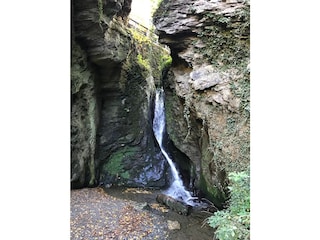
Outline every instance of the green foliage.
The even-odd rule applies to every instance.
[[[151,71],[150,63],[149,63],[148,59],[144,59],[141,54],[138,54],[137,57],[137,62],[140,66],[141,67],[145,69],[149,72]]]
[[[230,83],[230,88],[234,95],[238,97],[241,100],[240,105],[240,110],[244,115],[245,117],[249,118],[250,112],[250,77],[249,72],[247,69],[247,67],[243,66],[243,68],[239,71],[242,76],[238,81],[234,81]]]
[[[172,62],[172,57],[170,55],[166,54],[165,54],[161,56],[160,61],[159,67],[158,67],[160,71],[165,70],[163,69],[167,69],[171,66]]]
[[[137,54],[136,57],[136,61],[140,68],[144,70],[143,74],[146,79],[150,74],[156,79],[161,79],[163,71],[169,68],[172,62],[172,59],[168,51],[160,45],[153,39],[151,39],[152,35],[148,36],[145,36],[135,29],[130,28],[130,31],[134,41]]]
[[[250,161],[250,81],[249,59],[250,49],[249,47],[250,43],[249,39],[250,31],[250,5],[247,1],[242,7],[237,9],[235,13],[231,16],[226,14],[216,14],[209,12],[204,15],[207,20],[210,19],[212,23],[204,29],[199,36],[206,47],[198,49],[213,66],[222,71],[231,72],[235,76],[229,83],[230,90],[237,101],[235,105],[240,107],[225,119],[225,128],[221,130],[219,136],[215,140],[210,142],[209,150],[212,152],[212,159],[210,159],[210,164],[214,165],[216,168],[225,170],[226,172],[241,171],[246,169]],[[215,106],[217,110],[219,106]]]
[[[213,202],[215,206],[221,208],[226,198],[225,194],[220,188],[207,183],[204,177],[203,173],[201,173],[200,178],[200,182],[199,186],[200,188],[210,200],[211,201]]]
[[[206,45],[204,48],[198,49],[205,57],[210,62],[214,65],[219,67],[234,66],[241,66],[245,60],[249,58],[249,45],[250,23],[250,5],[246,2],[243,7],[239,9],[233,17],[226,16],[222,14],[207,13],[204,17],[212,22],[212,25],[206,27],[198,36]]]
[[[212,154],[212,158],[208,161],[212,164],[218,169],[225,170],[228,174],[228,172],[241,171],[245,171],[250,163],[250,125],[249,119],[242,115],[236,113],[228,116],[225,120],[225,124],[218,137],[214,141],[210,142],[208,149]]]
[[[250,239],[250,177],[248,171],[244,171],[242,172],[233,172],[229,174],[228,178],[230,181],[230,186],[228,187],[230,191],[230,195],[229,206],[227,209],[221,211],[215,212],[213,216],[209,217],[208,222],[210,226],[216,229],[215,233],[215,237],[220,240],[246,240]]]
[[[130,27],[130,31],[132,35],[136,42],[140,44],[144,44],[148,45],[151,44],[151,40],[146,36],[145,35],[140,33],[138,30],[131,28]]]

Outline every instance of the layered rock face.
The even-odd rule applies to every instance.
[[[77,188],[102,184],[112,184],[132,186],[165,186],[166,167],[165,160],[161,155],[152,133],[152,101],[155,88],[153,75],[145,75],[143,70],[137,62],[137,48],[131,34],[126,25],[128,15],[130,11],[131,0],[72,0],[72,74],[71,78],[72,82],[71,145],[72,154],[71,161],[71,186]]]
[[[76,42],[73,41],[72,46],[72,54],[71,77],[72,81],[71,88],[71,100],[72,104],[71,109],[71,150],[72,154],[71,159],[71,182],[73,187],[80,187],[86,184],[93,185],[95,182],[95,162],[94,158],[96,145],[95,147],[97,120],[98,120],[97,103],[94,74],[93,69],[88,62],[85,53]]]
[[[189,165],[191,160],[191,172],[187,174],[193,177],[191,184],[205,192],[218,206],[227,196],[226,185],[226,177],[229,172],[249,169],[249,127],[250,121],[249,92],[249,1],[231,0],[222,1],[214,0],[164,0],[153,18],[160,35],[160,41],[170,47],[173,60],[173,64],[163,83],[166,96],[166,106],[167,128],[170,139],[179,150],[177,155],[187,157],[188,161],[180,163],[180,172],[189,170]],[[166,161],[161,155],[152,133],[152,109],[155,85],[160,85],[161,73],[157,72],[160,55],[154,55],[159,49],[152,47],[149,63],[142,55],[146,48],[138,47],[126,25],[128,15],[130,11],[131,0],[72,0],[72,55],[71,78],[72,82],[71,131],[71,186],[75,188],[96,185],[100,183],[133,186],[164,186],[166,182]]]
[[[173,60],[173,65],[165,81],[167,123],[169,136],[177,147],[190,158],[194,167],[194,185],[210,196],[219,205],[227,195],[227,182],[226,177],[229,172],[246,170],[249,166],[249,127],[250,121],[249,92],[249,9],[250,5],[249,1],[231,0],[222,1],[214,0],[163,0],[154,17],[154,22],[159,34],[160,41],[170,47]]]

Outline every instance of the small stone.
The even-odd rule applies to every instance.
[[[146,202],[142,202],[144,203],[137,203],[132,206],[137,210],[141,210],[139,211],[144,210],[149,210],[150,208],[149,204]]]
[[[177,221],[175,221],[167,220],[168,228],[170,230],[180,230],[181,228],[180,223]]]

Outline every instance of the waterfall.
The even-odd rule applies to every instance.
[[[170,196],[176,199],[181,200],[186,203],[193,206],[192,196],[189,191],[184,188],[183,183],[179,175],[179,173],[173,161],[163,147],[163,137],[165,129],[165,120],[164,95],[164,91],[162,88],[156,90],[155,107],[153,125],[153,131],[156,139],[160,147],[162,153],[166,159],[170,166],[171,172],[173,177],[173,181],[170,186],[165,193]]]

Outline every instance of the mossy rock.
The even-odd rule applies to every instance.
[[[132,147],[126,146],[113,153],[109,158],[108,162],[103,166],[102,171],[110,178],[122,183],[127,180],[130,179],[130,175],[129,171],[130,170],[125,168],[124,161],[127,161],[134,158],[134,155],[139,151],[139,147]]]
[[[225,201],[227,197],[224,193],[219,190],[218,187],[208,184],[207,183],[203,174],[201,174],[200,179],[199,188],[205,195],[207,199],[214,203],[215,206],[219,208],[222,208],[223,204]]]

